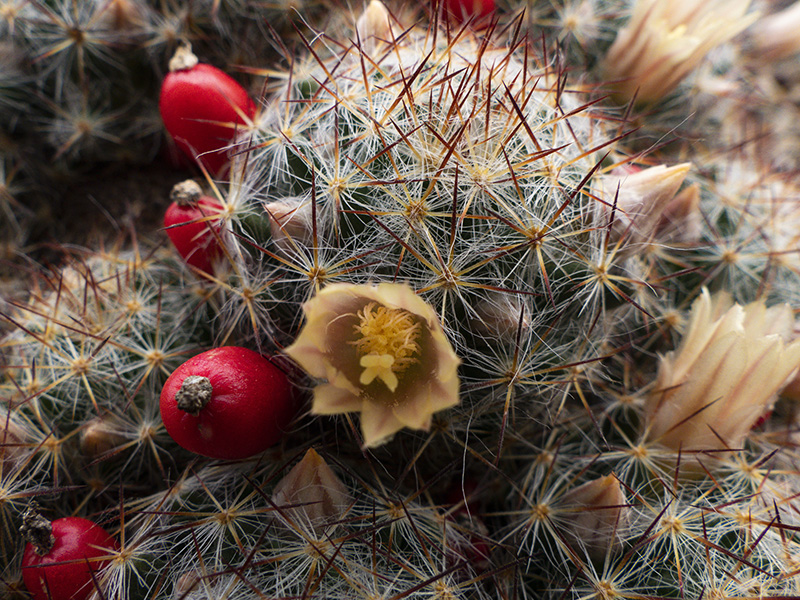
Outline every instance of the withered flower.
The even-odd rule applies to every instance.
[[[312,376],[328,380],[314,389],[312,413],[322,415],[359,412],[365,448],[377,446],[404,427],[428,431],[434,413],[459,404],[458,358],[445,335],[435,311],[406,284],[381,283],[377,285],[336,284],[325,288],[303,306],[306,322],[296,341],[285,352]]]

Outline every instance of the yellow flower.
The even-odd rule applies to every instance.
[[[378,446],[403,427],[428,430],[434,413],[459,404],[458,359],[445,335],[434,310],[407,285],[383,283],[376,285],[334,284],[324,289],[302,306],[307,320],[296,341],[285,352],[312,376],[328,380],[315,388],[312,409],[313,414],[321,415],[360,412],[365,447]]]
[[[731,303],[726,295],[713,299],[705,289],[693,306],[688,329],[679,348],[661,358],[656,386],[646,400],[646,438],[672,450],[685,452],[712,451],[741,448],[748,433],[759,417],[769,410],[778,393],[800,363],[800,340],[787,345],[783,342],[790,334],[793,321],[792,310],[785,305],[767,308],[762,300],[743,306]]]
[[[635,95],[637,102],[646,103],[657,102],[676,87],[705,57],[711,49],[735,36],[753,21],[754,15],[745,15],[751,0],[637,0],[631,19],[627,26],[620,30],[604,61],[607,78],[615,80],[615,90],[622,101],[630,101]]]

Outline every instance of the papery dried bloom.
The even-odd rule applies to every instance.
[[[283,515],[296,524],[308,524],[312,531],[319,533],[332,524],[341,519],[352,502],[352,499],[346,487],[317,452],[312,447],[306,453],[301,461],[293,467],[285,477],[278,482],[273,494],[273,501],[280,509]]]
[[[748,37],[750,44],[750,53],[758,58],[766,60],[779,60],[800,52],[800,0],[784,10],[760,19],[749,31]]]
[[[312,413],[320,415],[360,412],[365,447],[378,446],[403,427],[428,430],[434,413],[459,404],[459,382],[457,369],[460,362],[445,335],[434,310],[407,285],[383,283],[378,285],[335,284],[325,288],[303,306],[307,321],[295,343],[285,351],[313,377],[328,379],[314,389]]]
[[[658,231],[665,213],[677,198],[676,194],[691,167],[691,163],[684,163],[671,167],[660,165],[626,173],[617,171],[599,178],[595,185],[599,200],[598,205],[599,227],[604,227],[609,223],[613,209],[610,237],[613,244],[624,238],[625,245],[632,245],[650,240]]]
[[[635,95],[637,102],[646,103],[656,102],[674,89],[704,58],[711,49],[735,36],[753,21],[753,15],[745,16],[751,0],[637,0],[631,19],[627,26],[620,30],[604,61],[605,76],[614,81],[614,90],[621,100],[630,101]]]
[[[688,328],[679,348],[663,357],[660,362],[657,383],[646,399],[646,439],[676,451],[709,451],[741,448],[748,433],[759,418],[770,408],[778,393],[800,363],[800,341],[785,344],[793,322],[791,309],[785,305],[767,308],[762,300],[743,306],[736,304],[730,306],[727,296],[719,296],[713,301],[705,289],[693,306]]]
[[[602,555],[619,544],[619,532],[627,526],[630,518],[630,511],[625,494],[617,478],[612,475],[607,475],[587,482],[565,493],[558,501],[558,508],[565,518],[567,535],[572,541],[585,548],[593,556]]]

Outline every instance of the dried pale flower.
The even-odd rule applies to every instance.
[[[766,60],[779,60],[800,52],[800,0],[783,10],[760,19],[748,32],[748,38],[750,45],[750,53],[756,57]]]
[[[786,305],[767,307],[762,300],[744,306],[731,303],[726,294],[719,295],[713,300],[706,289],[693,305],[687,330],[679,348],[661,358],[656,385],[646,399],[646,439],[678,452],[716,451],[741,448],[747,434],[760,417],[770,409],[781,389],[800,364],[800,340],[786,344],[793,322],[792,310]]]
[[[648,241],[658,234],[662,227],[662,220],[669,209],[677,213],[674,203],[678,198],[677,193],[691,167],[691,163],[683,163],[672,167],[661,165],[633,171],[628,170],[620,172],[620,170],[599,178],[595,185],[598,198],[598,226],[603,227],[608,224],[613,209],[613,220],[611,224],[611,242],[615,243],[624,239],[625,245],[629,246]]]
[[[303,306],[307,321],[296,341],[285,352],[314,377],[328,379],[314,389],[312,413],[320,415],[360,412],[362,433],[365,447],[376,447],[404,427],[428,431],[434,413],[459,403],[459,381],[457,369],[460,362],[444,333],[435,311],[406,284],[383,283],[376,285],[335,284],[325,288]]]
[[[601,556],[620,544],[619,532],[628,525],[631,511],[624,492],[617,478],[612,475],[607,475],[587,482],[565,493],[558,501],[558,510],[565,517],[566,531],[571,541],[586,549],[591,556]]]
[[[392,30],[390,16],[389,12],[384,4],[379,0],[372,0],[357,21],[356,28],[362,49],[369,53],[375,50],[382,44],[393,40]]]
[[[287,475],[278,482],[273,494],[273,501],[281,510],[282,515],[296,524],[309,525],[312,532],[321,533],[329,526],[340,520],[352,503],[352,499],[346,487],[317,452],[312,447],[306,453],[301,461],[293,467]]]
[[[634,98],[641,103],[657,102],[670,92],[701,62],[711,49],[729,40],[747,27],[754,20],[754,15],[745,15],[751,0],[636,0],[631,19],[627,26],[620,30],[604,61],[605,76],[614,81],[614,89],[620,101],[628,101]]]

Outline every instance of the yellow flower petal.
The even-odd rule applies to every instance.
[[[360,412],[364,445],[370,447],[382,443],[403,427],[428,430],[433,413],[457,405],[459,400],[458,358],[445,335],[435,311],[406,284],[382,283],[378,285],[333,284],[303,305],[306,322],[297,339],[285,352],[313,377],[328,380],[315,388],[312,413],[330,415],[341,413]]]

